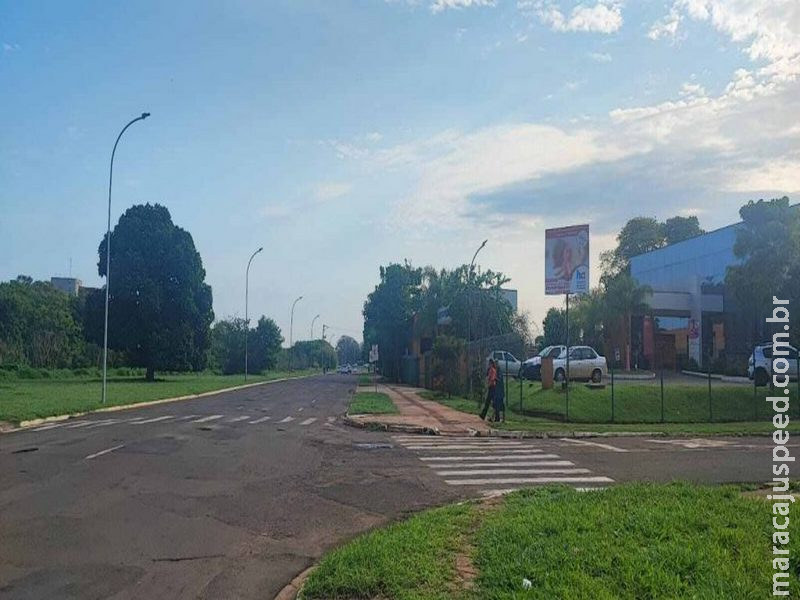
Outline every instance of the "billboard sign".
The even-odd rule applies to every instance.
[[[545,230],[545,295],[551,295],[577,294],[589,292],[589,224]]]
[[[373,344],[369,353],[369,362],[372,363],[378,362],[379,358],[378,344]]]

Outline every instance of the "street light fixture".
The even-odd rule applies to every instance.
[[[467,287],[468,285],[468,334],[467,339],[468,365],[469,395],[472,396],[473,388],[472,363],[472,354],[470,345],[471,339],[471,307],[472,303],[470,290],[469,287],[471,281],[474,264],[478,254],[487,244],[488,240],[484,240],[475,252],[471,261],[468,276]]]
[[[290,350],[293,345],[293,315],[296,303],[303,299],[302,295],[295,299],[292,305],[290,323]]]
[[[117,146],[124,132],[135,122],[146,119],[151,115],[147,112],[143,112],[140,116],[133,119],[126,124],[120,132],[115,142],[112,152],[110,164],[109,183],[106,246],[107,244],[106,260],[106,285],[105,302],[104,325],[103,377],[102,396],[102,403],[105,404],[107,396],[107,365],[108,343],[108,323],[109,301],[110,279],[110,261],[111,233],[110,229],[111,215],[111,201],[114,157]]]
[[[263,247],[259,247],[251,256],[248,262],[246,272],[245,317],[245,382],[247,381],[248,369],[248,341],[249,325],[248,304],[249,282],[249,271],[252,260],[258,254],[263,251]]]
[[[311,339],[313,342],[314,336],[314,325],[316,321],[320,316],[318,313],[313,319],[312,321],[311,328]]]

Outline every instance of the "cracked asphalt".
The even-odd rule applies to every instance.
[[[459,491],[449,488],[410,453],[398,448],[361,448],[354,444],[387,441],[388,435],[347,428],[330,419],[344,414],[356,378],[332,375],[266,385],[196,400],[95,415],[75,424],[0,435],[0,598],[273,598],[296,574],[315,562],[325,551],[363,531],[421,509],[457,499]]]

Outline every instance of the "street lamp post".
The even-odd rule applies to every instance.
[[[316,321],[320,316],[321,315],[317,314],[312,321],[311,328],[311,338],[312,342],[314,338],[314,325]]]
[[[296,303],[303,299],[302,295],[297,298],[293,302],[291,310],[290,325],[290,349],[293,345],[293,315]]]
[[[470,398],[472,396],[473,390],[472,361],[472,353],[470,345],[471,339],[471,304],[472,306],[471,294],[469,288],[475,261],[478,254],[487,244],[488,240],[484,240],[475,252],[471,261],[469,270],[467,283],[468,287],[468,335],[467,340],[468,362],[468,378],[469,384],[468,386]]]
[[[248,344],[249,322],[248,304],[249,282],[249,271],[252,260],[257,254],[263,251],[263,247],[259,247],[251,256],[248,261],[246,272],[246,283],[245,306],[245,382],[247,381],[248,369]]]
[[[104,332],[103,371],[102,403],[105,404],[107,396],[107,364],[108,342],[108,323],[109,301],[110,277],[110,258],[111,234],[110,230],[111,214],[111,200],[113,173],[113,167],[116,148],[124,132],[134,123],[138,121],[143,120],[150,116],[150,113],[144,112],[140,116],[133,119],[126,124],[120,132],[115,142],[112,152],[110,164],[108,203],[106,244],[107,248],[106,257],[106,288],[105,299]]]

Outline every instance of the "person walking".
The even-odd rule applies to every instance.
[[[493,418],[494,422],[505,422],[505,405],[504,401],[505,391],[505,386],[503,377],[501,375],[496,383],[493,396]]]
[[[487,393],[482,410],[481,409],[480,416],[481,420],[485,419],[489,409],[490,405],[493,405],[495,389],[496,389],[497,377],[497,368],[494,360],[490,358],[487,370]]]

